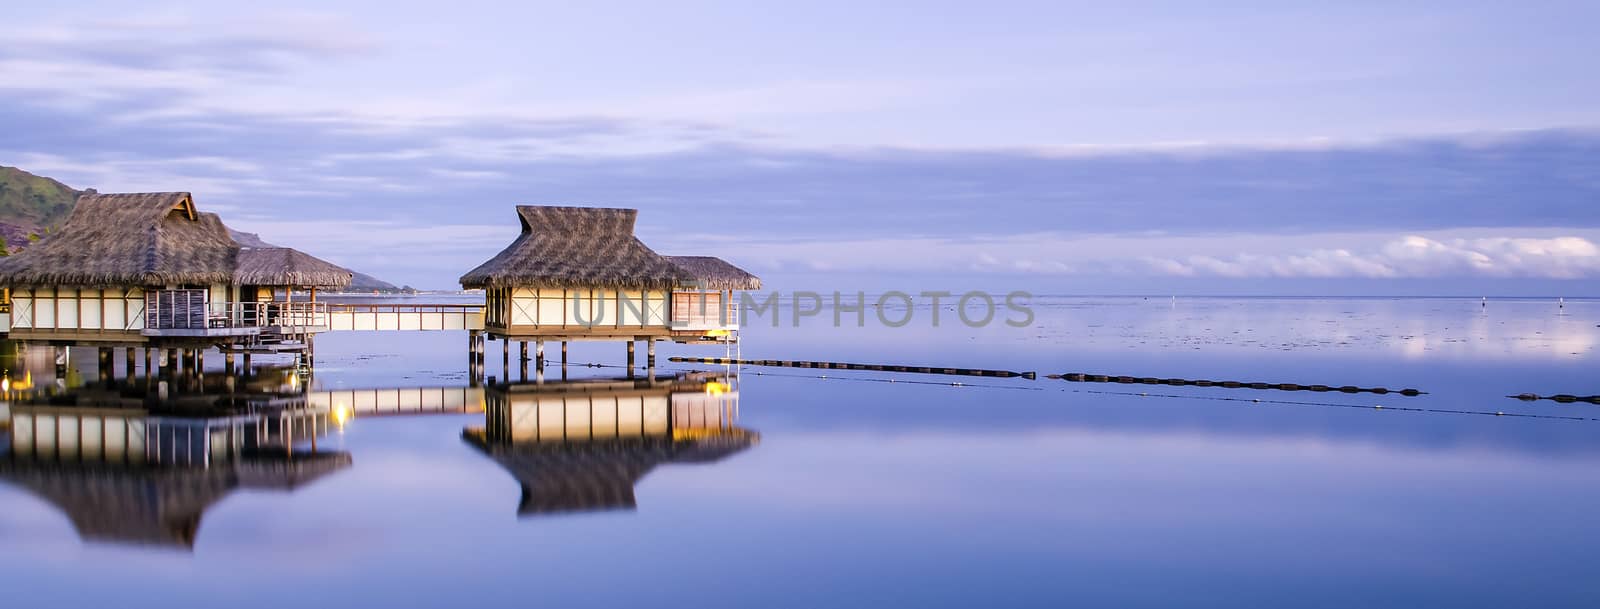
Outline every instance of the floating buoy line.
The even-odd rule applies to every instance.
[[[1096,390],[1069,390],[1079,393],[1143,397],[1175,398],[1260,404],[1320,406],[1375,411],[1392,411],[1439,414],[1469,415],[1575,421],[1600,421],[1600,417],[1590,417],[1509,412],[1499,411],[1483,411],[1405,406],[1369,405],[1303,401],[1232,397],[1224,396],[1204,396]]]
[[[1530,393],[1524,393],[1505,397],[1526,401],[1550,400],[1560,403],[1566,403],[1585,402],[1593,404],[1600,404],[1600,395],[1580,396],[1565,394],[1559,394],[1546,396]]]
[[[1080,373],[1048,374],[1047,379],[1058,379],[1074,382],[1086,382],[1211,387],[1238,389],[1326,392],[1388,394],[1396,394],[1406,396],[1417,396],[1427,393],[1411,388],[1393,390],[1381,387],[1367,388],[1352,386],[1333,386],[1318,384],[1273,383],[1257,382],[1199,380],[1172,378],[1139,377]]]
[[[1329,407],[1380,412],[1387,411],[1587,422],[1600,421],[1600,417],[1437,408],[1375,404],[1359,404],[1310,401],[1085,389],[1059,389],[1063,392],[1133,397],[1196,400],[1250,404]],[[1078,382],[1102,382],[1180,386],[1238,388],[1298,391],[1383,394],[1419,397],[1428,393],[1414,389],[1363,388],[1350,386],[1337,387],[1318,385],[1278,384],[1117,376],[1069,373],[1045,377]],[[762,365],[749,362],[784,362],[800,364],[832,364],[828,366],[781,366],[786,367],[853,370],[899,371],[893,368],[907,368],[920,373],[947,374],[944,370],[968,370],[984,372],[1008,372],[1012,378],[1033,378],[1032,373],[952,368],[925,368],[933,372],[922,372],[920,367],[777,360],[741,360],[729,358],[701,358],[669,357],[669,361],[681,363],[704,363],[718,365]],[[854,376],[833,376],[825,374],[790,374],[750,370],[749,375],[858,382],[1033,391],[1047,391],[1044,387],[916,380]],[[1545,399],[1561,402],[1596,401],[1600,396],[1538,396],[1534,394],[1522,394],[1510,397],[1527,401]],[[581,363],[574,366],[597,368],[626,368],[618,364]],[[704,371],[691,368],[671,368],[677,371]],[[999,376],[986,374],[977,376]]]
[[[849,363],[817,361],[781,360],[759,360],[728,358],[694,358],[675,356],[668,360],[679,363],[695,363],[719,365],[738,365],[778,367],[892,372],[1006,378],[1017,378],[1036,379],[1036,373],[1032,371],[1022,372],[982,369],[872,364]]]

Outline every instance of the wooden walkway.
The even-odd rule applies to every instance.
[[[396,331],[457,330],[480,331],[484,329],[483,314],[484,305],[474,304],[337,304],[329,303],[327,307],[328,329],[332,331]]]

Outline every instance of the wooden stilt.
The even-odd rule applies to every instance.
[[[647,367],[648,371],[647,376],[654,380],[656,367],[656,341],[653,339],[647,339]]]
[[[535,344],[535,354],[536,368],[543,370],[545,363],[544,340],[537,340]]]
[[[136,358],[135,347],[124,347],[124,361],[124,379],[132,381],[136,375]]]
[[[630,378],[634,377],[635,359],[635,340],[630,339],[627,343],[627,355],[626,359],[627,371],[627,376]]]
[[[528,349],[528,341],[524,340],[525,341],[520,341],[520,347],[519,345],[520,352],[519,357],[522,361],[526,362],[529,358]]]

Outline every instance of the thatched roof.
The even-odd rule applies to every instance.
[[[759,279],[716,258],[661,256],[640,242],[633,233],[637,211],[632,209],[543,206],[516,206],[523,232],[513,243],[494,257],[461,277],[461,284],[467,288],[500,287],[587,287],[665,289],[701,282],[718,289],[754,289],[746,286],[759,286]]]
[[[468,288],[515,286],[536,287],[600,287],[669,289],[689,279],[681,269],[640,242],[633,234],[636,209],[535,206],[516,206],[523,232],[514,242],[494,257],[461,277],[461,284]]]
[[[239,251],[234,283],[241,285],[343,288],[349,285],[353,277],[352,271],[292,248],[276,247],[263,248],[247,247]]]
[[[703,288],[722,290],[759,290],[762,284],[759,278],[717,257],[705,256],[666,256],[669,260],[694,278],[694,282]]]
[[[721,436],[687,439],[662,437],[565,443],[516,443],[491,441],[469,430],[463,437],[510,473],[522,487],[517,513],[519,517],[551,514],[636,508],[635,484],[658,465],[677,463],[713,463],[753,446],[758,435],[740,430]]]
[[[341,288],[350,284],[353,272],[291,248],[241,248],[216,214],[200,213],[188,192],[165,193],[89,194],[80,197],[64,225],[44,240],[15,255],[0,259],[0,285],[149,285],[230,283],[254,285]]]
[[[238,248],[217,215],[198,213],[188,192],[126,194],[89,194],[80,198],[65,224],[48,238],[18,254],[0,260],[0,285],[148,285],[224,283],[232,279]]]
[[[307,453],[299,450],[290,458],[275,450],[270,456],[248,456],[235,463],[226,462],[210,467],[143,467],[91,462],[62,462],[0,457],[0,479],[28,490],[51,503],[65,513],[84,541],[165,546],[193,549],[204,512],[237,488],[291,491],[352,464],[348,453]]]

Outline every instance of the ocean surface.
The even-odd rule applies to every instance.
[[[318,337],[314,373],[301,377],[288,357],[255,357],[253,374],[232,377],[214,352],[201,379],[124,379],[119,351],[112,379],[99,379],[93,350],[74,349],[63,368],[41,347],[8,363],[7,435],[0,450],[0,585],[4,607],[141,607],[684,606],[707,607],[1600,607],[1600,580],[1592,575],[1600,531],[1600,405],[1509,398],[1514,395],[1600,395],[1600,301],[1421,299],[1035,297],[1032,324],[967,326],[950,305],[891,308],[893,328],[869,305],[863,314],[827,307],[796,322],[791,308],[748,321],[737,354],[750,359],[812,360],[1034,371],[1038,379],[669,363],[667,356],[723,357],[726,347],[662,344],[652,382],[642,348],[630,379],[622,343],[573,343],[564,372],[553,343],[542,376],[489,342],[483,380],[471,378],[465,332],[333,332]],[[1083,382],[1044,378],[1060,373],[1419,390],[1419,395]],[[136,423],[151,442],[129,450]]]

